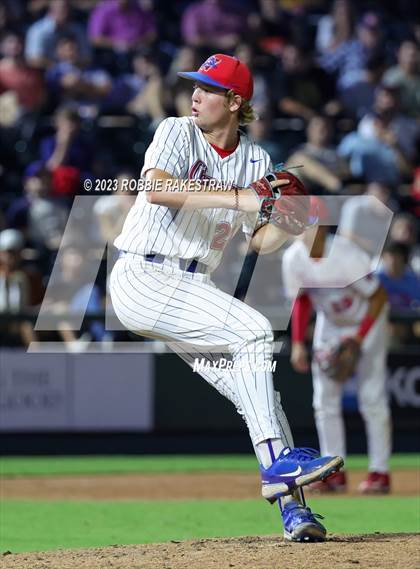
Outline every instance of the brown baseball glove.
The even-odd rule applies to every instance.
[[[260,201],[260,220],[259,225],[269,222],[279,227],[291,235],[299,235],[316,222],[310,215],[310,198],[306,189],[302,182],[295,176],[289,172],[285,171],[275,171],[268,174],[250,185],[256,194]],[[290,181],[287,185],[276,187],[275,182],[282,179]]]
[[[343,383],[349,379],[355,373],[361,354],[361,350],[360,343],[355,339],[351,337],[348,337],[341,340],[338,345],[327,354],[322,357],[317,359],[319,365],[322,371],[331,379],[340,383]]]

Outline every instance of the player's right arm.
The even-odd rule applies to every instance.
[[[291,335],[292,339],[291,348],[291,355],[290,360],[293,367],[298,373],[305,373],[309,371],[309,357],[305,342],[305,338],[312,311],[312,306],[310,298],[307,293],[302,293],[295,300],[292,311],[291,324]]]
[[[148,181],[153,182],[146,193],[146,198],[148,202],[156,205],[161,205],[172,208],[182,208],[190,210],[208,208],[216,208],[237,209],[244,212],[252,213],[259,211],[260,203],[252,189],[246,188],[239,189],[237,198],[235,189],[225,191],[215,190],[211,187],[208,180],[184,180],[177,178],[166,172],[156,168],[147,171],[145,176]]]
[[[291,238],[291,236],[281,229],[270,223],[267,223],[256,230],[251,239],[250,244],[254,251],[258,252],[260,254],[269,254],[279,249],[285,242]]]
[[[291,353],[290,360],[293,368],[300,373],[307,373],[310,367],[308,350],[305,341],[307,330],[313,310],[311,299],[309,295],[305,290],[301,288],[303,284],[298,270],[299,260],[296,248],[296,243],[285,251],[282,260],[282,272],[284,292],[289,299],[293,301],[291,312]]]
[[[250,188],[243,188],[216,190],[213,189],[214,180],[184,180],[175,177],[163,170],[152,168],[146,171],[145,178],[151,183],[146,194],[147,202],[157,205],[161,205],[172,208],[182,208],[190,210],[208,208],[216,208],[235,209],[248,213],[254,213],[260,211],[261,203],[254,190]],[[274,185],[280,186],[289,184],[289,180],[277,180]]]
[[[254,213],[260,211],[260,202],[252,188],[243,188],[236,190],[216,191],[208,188],[205,180],[200,181],[192,180],[184,181],[176,178],[164,171],[156,169],[151,169],[146,172],[146,180],[158,182],[155,187],[146,192],[148,202],[157,205],[162,205],[172,208],[182,208],[188,210],[208,208],[218,208],[235,209],[247,213]],[[277,250],[291,237],[288,233],[272,224],[267,223],[255,231],[250,242],[252,248],[260,254],[267,254]],[[286,185],[288,180],[279,180],[278,185]]]

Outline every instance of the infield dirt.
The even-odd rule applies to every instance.
[[[229,473],[225,472],[209,473],[202,472],[190,474],[145,474],[56,476],[52,477],[43,476],[37,477],[3,477],[0,482],[2,499],[61,500],[96,500],[137,500],[212,499],[250,499],[258,497],[260,492],[260,480],[256,473]],[[420,477],[415,470],[394,471],[392,477],[393,495],[403,496],[420,494]],[[349,473],[349,496],[357,494],[357,486],[366,474],[358,471]]]

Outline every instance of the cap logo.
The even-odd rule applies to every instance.
[[[199,70],[200,71],[208,72],[210,70],[215,68],[221,63],[221,59],[217,59],[217,57],[215,56],[211,56],[203,63]]]

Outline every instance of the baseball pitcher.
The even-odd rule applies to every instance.
[[[121,254],[110,275],[110,292],[115,312],[124,325],[137,334],[166,341],[192,368],[197,357],[216,362],[220,356],[233,362],[231,368],[206,367],[200,371],[205,380],[231,401],[246,422],[260,466],[263,496],[272,503],[280,501],[286,539],[301,541],[324,540],[326,531],[304,502],[301,487],[339,470],[344,461],[338,456],[321,457],[312,449],[294,448],[288,423],[273,387],[272,372],[268,371],[273,351],[273,335],[270,323],[263,315],[239,300],[216,288],[210,274],[220,263],[225,246],[240,228],[245,233],[254,249],[262,253],[275,251],[292,235],[303,233],[308,224],[308,197],[302,184],[292,175],[272,171],[270,158],[264,150],[249,139],[238,127],[255,119],[252,107],[253,80],[249,69],[237,59],[223,54],[217,54],[208,58],[196,72],[179,73],[182,77],[194,81],[191,117],[165,119],[159,126],[147,151],[141,175],[150,191],[140,192],[115,243]]]

